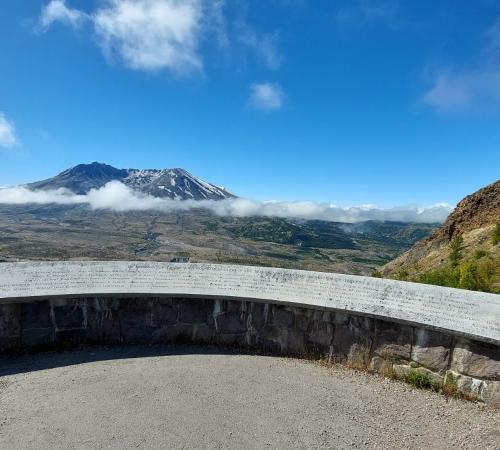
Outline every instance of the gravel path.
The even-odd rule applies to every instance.
[[[416,390],[404,384],[340,367],[326,368],[307,361],[239,354],[217,350],[183,347],[143,348],[131,347],[114,349],[93,349],[74,352],[5,359],[0,362],[0,449],[44,448],[48,449],[199,448],[248,449],[332,448],[423,449],[469,448],[474,449],[500,449],[500,413],[478,404],[452,400],[431,392]]]

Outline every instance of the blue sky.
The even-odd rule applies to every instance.
[[[456,203],[462,197],[499,178],[500,158],[500,3],[496,0],[403,1],[389,0],[252,0],[65,0],[1,0],[0,11],[0,185],[10,185],[49,177],[76,163],[100,161],[119,167],[149,168],[182,167],[204,179],[227,187],[238,195],[257,199],[330,201],[343,206],[371,203],[382,207],[410,204]]]

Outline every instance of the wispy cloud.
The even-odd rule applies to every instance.
[[[77,195],[64,189],[41,191],[32,191],[24,187],[0,188],[0,204],[61,204],[66,205],[85,204],[95,210],[131,211],[154,210],[166,212],[173,211],[183,211],[202,208],[207,209],[220,216],[243,217],[261,216],[345,222],[357,222],[369,220],[381,220],[411,222],[443,222],[451,210],[451,206],[446,204],[440,204],[425,208],[421,208],[413,206],[383,209],[372,206],[362,206],[346,208],[342,208],[326,203],[304,202],[261,202],[240,198],[216,201],[210,200],[187,200],[181,201],[154,197],[136,192],[118,181],[112,181],[101,188],[92,190],[87,195]]]
[[[235,35],[240,44],[255,54],[268,68],[273,70],[278,69],[281,65],[283,60],[283,56],[279,50],[279,33],[277,32],[259,34],[244,21],[239,21],[235,27]]]
[[[400,8],[398,3],[393,0],[352,0],[348,6],[341,7],[337,12],[336,17],[338,25],[351,26],[361,26],[374,23],[382,23],[391,26],[397,25],[399,21]]]
[[[37,31],[44,32],[55,22],[60,22],[75,27],[79,26],[90,17],[85,13],[79,10],[70,8],[66,5],[65,0],[50,0],[52,1],[43,8],[37,27]]]
[[[10,148],[14,147],[20,143],[16,135],[15,125],[13,121],[8,120],[4,113],[0,112],[0,147]]]
[[[441,112],[469,112],[500,111],[500,17],[496,22],[485,34],[486,39],[483,47],[479,50],[474,64],[459,68],[451,66],[438,68],[430,71],[430,88],[420,97],[423,103]]]
[[[442,112],[456,112],[490,110],[494,108],[500,107],[500,67],[484,67],[478,68],[456,70],[451,69],[445,70],[439,70],[432,78],[431,87],[422,97],[422,101],[426,104]]]
[[[255,83],[250,88],[250,93],[249,102],[252,107],[256,109],[268,111],[274,111],[282,108],[285,98],[284,92],[281,86],[276,83]]]

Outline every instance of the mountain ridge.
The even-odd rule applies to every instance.
[[[29,189],[36,190],[43,190],[64,188],[80,195],[85,195],[92,189],[98,189],[112,181],[118,181],[134,190],[153,196],[163,198],[169,198],[177,200],[220,200],[237,197],[223,187],[205,181],[193,175],[181,168],[153,169],[119,169],[107,164],[95,162],[88,164],[79,164],[64,171],[53,177],[43,180],[26,184]]]

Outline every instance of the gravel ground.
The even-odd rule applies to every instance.
[[[447,399],[439,394],[414,389],[402,383],[340,367],[326,368],[314,363],[300,360],[231,353],[219,350],[172,346],[159,348],[134,347],[45,354],[4,359],[0,364],[0,449],[45,448],[49,449],[198,448],[249,449],[331,448],[424,449],[500,449],[500,413],[479,404]]]

